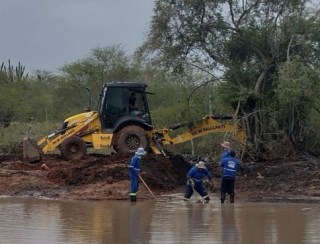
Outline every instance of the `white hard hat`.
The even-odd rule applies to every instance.
[[[230,149],[230,143],[227,141],[225,141],[220,145],[225,148]]]
[[[199,168],[205,169],[206,167],[205,168],[205,163],[203,161],[199,161],[199,163],[195,165]]]
[[[140,147],[140,149],[139,147],[135,153],[137,155],[142,156],[140,155],[145,155],[146,154],[146,150],[145,152],[144,148]]]

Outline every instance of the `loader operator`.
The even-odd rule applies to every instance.
[[[189,171],[187,175],[187,180],[185,196],[184,195],[184,200],[189,200],[194,192],[195,191],[197,191],[206,203],[209,203],[210,199],[207,193],[202,180],[206,177],[211,181],[211,187],[213,187],[213,178],[210,173],[205,166],[205,164],[203,161],[199,161],[199,163],[192,167]]]
[[[146,152],[141,146],[140,149],[139,147],[132,158],[131,158],[129,167],[130,183],[130,201],[135,202],[136,200],[136,195],[139,189],[139,182],[140,164],[140,160],[142,156],[146,154]]]
[[[133,91],[130,95],[129,100],[129,114],[132,115],[138,116],[142,114],[141,113],[136,107],[136,97],[134,92]]]

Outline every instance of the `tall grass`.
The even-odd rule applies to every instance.
[[[13,123],[9,126],[5,128],[0,126],[0,154],[8,154],[15,153],[21,151],[22,142],[24,137],[29,137],[33,139],[38,140],[43,137],[53,132],[61,127],[62,123],[53,122],[49,123]]]

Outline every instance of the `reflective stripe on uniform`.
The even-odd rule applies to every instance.
[[[128,166],[128,167],[133,169],[137,171],[140,171],[140,169],[136,168],[133,167],[135,166]]]
[[[224,168],[225,170],[233,172],[236,172],[236,170],[227,168]]]
[[[199,180],[192,178],[192,180],[198,182],[202,182],[202,179]]]

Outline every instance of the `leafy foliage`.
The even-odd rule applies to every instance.
[[[61,69],[64,80],[60,85],[59,90],[56,97],[59,98],[59,94],[70,94],[74,91],[75,96],[69,96],[67,103],[64,99],[64,104],[74,104],[79,109],[88,99],[88,95],[86,92],[86,87],[91,90],[94,104],[96,105],[98,101],[100,91],[104,83],[111,81],[126,81],[135,80],[139,72],[139,71],[126,54],[124,50],[119,46],[112,46],[110,47],[93,49],[87,58],[68,64],[64,65]],[[62,108],[67,109],[67,107],[62,104]]]
[[[307,6],[308,2],[303,0],[287,1],[277,1],[197,0],[193,1],[183,0],[165,0],[157,1],[148,39],[140,49],[167,67],[174,73],[192,69],[199,69],[206,75],[202,82],[214,81],[220,91],[221,97],[234,108],[238,115],[242,116],[243,123],[247,130],[248,138],[251,143],[252,154],[259,156],[269,150],[268,141],[272,144],[270,134],[287,137],[288,133],[291,142],[295,143],[301,140],[300,133],[302,129],[302,120],[308,117],[311,110],[310,106],[310,99],[304,94],[292,97],[297,99],[295,104],[284,102],[283,97],[279,92],[286,92],[292,76],[285,72],[283,64],[287,63],[293,68],[296,63],[290,64],[294,60],[300,61],[304,68],[292,73],[304,80],[306,88],[312,88],[319,80],[312,70],[319,68],[319,16],[317,11],[312,12]],[[295,106],[294,110],[301,115],[295,116],[273,112],[276,104],[279,111],[285,111],[288,107]],[[294,126],[291,132],[287,129],[288,123],[292,118]],[[272,123],[277,126],[267,126]],[[308,79],[303,78],[307,74]]]

